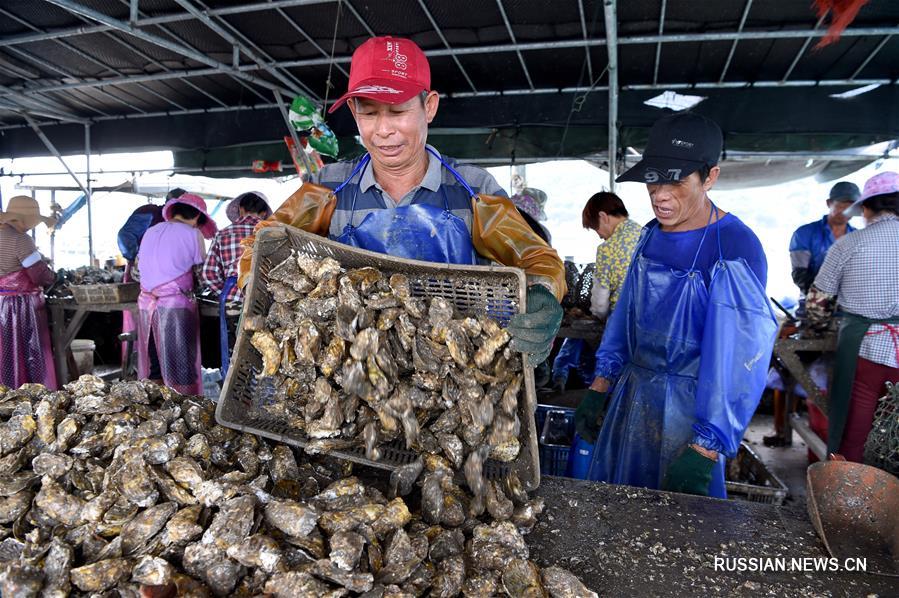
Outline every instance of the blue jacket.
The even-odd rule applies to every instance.
[[[162,207],[154,204],[146,204],[136,209],[129,217],[118,233],[117,239],[119,248],[124,258],[129,261],[133,261],[137,256],[142,238],[148,228],[163,221]]]
[[[828,223],[826,214],[822,219],[801,226],[793,234],[789,247],[793,281],[799,287],[803,295],[807,293],[825,259],[827,252],[836,240]],[[847,224],[847,234],[855,229]]]

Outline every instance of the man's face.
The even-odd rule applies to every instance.
[[[604,212],[599,212],[598,217],[598,225],[596,229],[597,234],[601,239],[606,240],[610,238],[614,229],[613,223],[609,215]]]
[[[711,189],[717,179],[720,170],[717,166],[712,168],[707,179],[703,182],[696,171],[678,182],[662,184],[647,184],[647,188],[651,201],[654,213],[663,230],[672,232],[692,230],[706,225],[707,213],[704,209],[704,201],[707,191]]]
[[[431,91],[423,101],[418,95],[399,105],[391,105],[363,98],[351,99],[348,104],[356,122],[363,144],[370,154],[374,167],[389,170],[401,169],[420,160],[427,139],[428,125],[433,119],[436,113],[439,101],[438,93]]]
[[[834,225],[838,226],[842,226],[848,223],[849,219],[843,212],[852,205],[853,201],[843,200],[829,200],[828,202],[829,210],[829,222]]]

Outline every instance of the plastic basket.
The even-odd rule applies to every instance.
[[[767,468],[759,457],[744,441],[740,446],[735,458],[727,462],[725,487],[729,498],[777,505],[782,505],[788,494],[788,490],[785,484],[772,472]]]
[[[72,285],[69,287],[76,302],[80,304],[97,304],[130,303],[136,301],[140,293],[140,283],[109,283],[107,284],[81,285]]]
[[[414,295],[422,297],[442,296],[452,303],[460,314],[473,316],[488,314],[504,325],[525,306],[526,280],[524,273],[517,268],[439,264],[398,258],[355,248],[287,226],[272,226],[259,231],[255,244],[251,280],[247,288],[242,318],[267,314],[273,300],[265,282],[269,270],[287,257],[292,249],[317,258],[332,257],[345,268],[376,267],[385,274],[402,273],[408,277]],[[250,342],[250,336],[240,328],[231,363],[216,411],[217,422],[224,426],[255,434],[304,449],[309,440],[303,431],[287,425],[284,421],[255,409],[271,390],[260,388],[256,377],[262,366],[262,357]],[[536,399],[533,369],[524,369],[524,396],[518,401],[521,451],[514,461],[505,464],[489,459],[483,469],[488,478],[499,478],[514,470],[527,490],[538,488],[540,476],[537,454],[537,438],[533,415]],[[367,460],[363,446],[328,452],[334,457],[382,469],[393,470],[416,459],[419,453],[406,449],[401,439],[380,447],[382,455],[379,461]]]
[[[538,405],[535,415],[536,427],[541,431],[538,446],[540,465],[540,471],[541,475],[558,476],[565,476],[569,455],[575,432],[574,421],[575,409],[545,405]]]

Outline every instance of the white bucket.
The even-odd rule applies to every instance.
[[[95,344],[93,340],[85,339],[73,339],[71,346],[72,353],[78,370],[78,375],[90,374],[93,370],[93,355],[95,348]]]

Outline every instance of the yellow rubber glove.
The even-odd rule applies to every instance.
[[[504,197],[485,195],[480,195],[472,201],[473,218],[472,229],[472,241],[477,252],[482,256],[504,265],[518,267],[524,270],[528,277],[528,285],[539,284],[545,285],[560,302],[567,291],[564,266],[556,251],[535,233],[522,217],[510,199]]]

